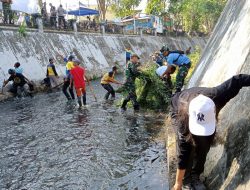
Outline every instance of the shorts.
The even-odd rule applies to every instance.
[[[78,97],[81,96],[86,93],[86,90],[85,85],[84,87],[76,88],[74,89],[76,89],[76,93]]]

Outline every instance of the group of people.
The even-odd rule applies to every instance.
[[[167,65],[162,64],[156,69],[156,74],[163,79],[171,80],[171,76],[178,66],[177,80],[174,93],[171,98],[170,105],[171,109],[170,113],[172,120],[172,124],[176,132],[177,144],[177,164],[176,181],[173,190],[204,190],[207,189],[200,179],[200,175],[204,170],[205,162],[216,132],[216,124],[219,112],[228,102],[238,94],[241,88],[250,86],[250,75],[244,74],[240,74],[232,77],[220,85],[211,88],[201,87],[195,87],[188,89],[182,90],[183,83],[191,65],[191,61],[185,53],[181,51],[172,51],[164,45],[161,50],[161,55]],[[111,71],[105,74],[102,78],[100,83],[107,92],[104,97],[106,101],[111,96],[111,100],[115,99],[115,92],[110,83],[122,85],[127,89],[128,94],[123,101],[121,107],[122,111],[126,111],[126,105],[131,100],[135,111],[139,110],[139,106],[136,95],[135,79],[141,74],[140,69],[140,57],[127,48],[126,57],[126,72],[125,70],[126,79],[124,83],[118,81],[114,79],[116,73],[118,68],[114,65]],[[86,76],[85,69],[80,66],[80,62],[74,55],[70,55],[66,60],[66,76],[64,79],[62,90],[68,100],[75,100],[74,89],[75,89],[79,106],[86,105],[86,81],[89,85],[89,81]],[[4,82],[4,87],[8,82],[13,81],[11,92],[16,93],[19,86],[21,87],[30,82],[23,74],[23,70],[18,62],[16,62],[13,69],[9,69],[10,78]],[[53,86],[58,86],[57,79],[58,75],[56,71],[53,58],[50,58],[47,68],[47,77]]]
[[[159,56],[153,59],[157,65],[156,73],[163,81],[166,86],[168,97],[171,98],[172,94],[172,88],[171,75],[176,71],[176,67],[178,67],[178,72],[176,76],[175,90],[174,94],[181,91],[184,84],[185,79],[191,66],[191,61],[187,55],[190,53],[191,48],[187,48],[186,52],[179,50],[171,51],[165,44],[160,50]],[[139,103],[138,105],[136,94],[135,79],[141,74],[140,69],[141,65],[139,61],[140,57],[136,54],[132,54],[131,48],[127,48],[126,51],[126,81],[124,85],[128,92],[128,96],[124,99],[121,108],[124,112],[126,109],[127,102],[131,100],[134,108],[134,110],[139,110]]]
[[[176,67],[179,67],[176,79],[175,93],[172,95],[170,103],[171,111],[170,113],[173,127],[175,129],[177,142],[177,167],[175,184],[172,190],[206,190],[206,187],[200,179],[201,172],[203,173],[207,155],[213,142],[216,131],[216,124],[220,110],[233,98],[238,94],[241,88],[250,86],[250,75],[242,74],[234,76],[223,83],[213,88],[197,87],[192,88],[181,91],[184,83],[185,78],[191,66],[191,62],[187,55],[190,53],[191,47],[186,52],[180,51],[170,51],[168,47],[163,46],[159,54],[162,59],[154,59],[159,66],[156,71],[157,75],[162,78],[171,79],[171,74],[175,73]],[[135,54],[131,54],[131,49],[127,49],[126,54],[127,69],[126,70],[126,80],[125,84],[129,89],[129,96],[123,101],[122,108],[125,111],[127,102],[131,99],[135,110],[140,109],[136,99],[135,86],[135,79],[140,73],[138,67],[140,66],[139,57]],[[168,64],[164,65],[164,61]]]
[[[49,4],[50,7],[49,14],[48,16],[47,9],[46,5],[47,6],[46,2],[44,2],[41,11],[41,13],[44,23],[48,23],[47,22],[49,19],[50,26],[53,27],[57,28],[57,22],[59,28],[66,28],[66,22],[65,17],[66,11],[61,4],[56,10],[56,7],[52,5],[52,3]]]

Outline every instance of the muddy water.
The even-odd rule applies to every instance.
[[[37,95],[32,99],[28,98],[5,102],[0,104],[0,189],[64,189],[99,190],[103,189],[108,190],[164,190],[168,189],[166,157],[164,138],[164,117],[160,115],[142,111],[135,115],[130,109],[125,114],[121,114],[119,109],[111,102],[103,102],[102,99],[104,91],[96,82],[92,84],[99,100],[96,104],[89,93],[87,100],[89,107],[80,110],[75,107],[73,103],[68,103],[61,92],[57,92]]]

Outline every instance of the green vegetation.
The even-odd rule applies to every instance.
[[[228,0],[173,0],[169,0],[169,6],[168,13],[173,17],[174,21],[175,28],[179,29],[182,25],[184,30],[190,33],[191,32],[201,32],[208,33],[212,32],[213,29],[227,1]]]
[[[25,37],[27,36],[27,32],[26,27],[24,23],[22,23],[19,27],[18,31],[20,36]]]
[[[177,30],[183,30],[189,33],[199,32],[206,33],[210,33],[213,29],[227,1],[228,0],[148,0],[146,9],[146,13],[154,15],[161,16],[165,15],[172,19],[173,19],[174,28]],[[103,3],[99,3],[99,8],[101,12],[106,13],[108,7],[110,7],[117,17],[121,17],[130,16],[135,14],[140,11],[136,10],[137,6],[139,5],[142,0],[97,0]]]
[[[149,63],[144,64],[141,69],[141,74],[136,80],[136,92],[139,104],[143,107],[146,108],[156,110],[167,110],[171,94],[168,94],[170,86],[169,85],[167,89],[165,84],[164,84],[160,77],[156,75],[155,71],[157,67],[155,66],[157,65],[152,62],[147,62]],[[200,58],[201,52],[200,48],[196,48],[194,52],[188,56],[191,58],[192,66],[189,72],[185,82],[187,83],[191,77],[194,70]],[[122,93],[126,97],[127,93],[124,89],[125,88],[121,88],[116,91]],[[171,76],[173,85],[175,84],[175,81],[176,75],[178,71],[177,71]]]
[[[134,15],[136,13],[135,8],[140,4],[141,0],[113,0],[111,4],[111,9],[115,14],[118,17],[123,17],[131,15]]]
[[[149,14],[155,15],[159,16],[165,13],[166,5],[166,0],[165,1],[163,0],[149,0],[146,8],[146,13]]]

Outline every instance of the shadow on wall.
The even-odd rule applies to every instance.
[[[217,164],[206,179],[206,183],[211,190],[219,189],[228,190],[236,189],[237,187],[246,185],[250,179],[250,160],[248,159],[250,156],[250,141],[249,134],[250,122],[249,118],[239,120],[235,123],[228,127],[228,132],[226,140],[224,146],[224,150],[221,159],[217,163]]]

